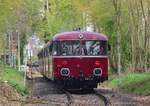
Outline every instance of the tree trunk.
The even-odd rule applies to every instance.
[[[117,42],[116,40],[117,44],[116,46],[117,46],[116,54],[117,60],[117,72],[119,76],[121,72],[121,55],[120,50],[121,52],[120,48],[121,34],[120,32],[121,28],[120,30],[121,26],[121,1],[119,0],[112,0],[115,11],[116,21],[115,23],[116,27],[116,38]]]

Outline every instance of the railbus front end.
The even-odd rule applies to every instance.
[[[72,32],[68,33],[65,33],[56,35],[53,40],[52,61],[53,59],[53,79],[58,82],[59,82],[64,85],[64,87],[71,89],[86,88],[96,88],[98,83],[102,82],[108,79],[108,68],[107,45],[107,37],[101,34],[88,32]]]

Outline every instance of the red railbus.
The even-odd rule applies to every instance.
[[[108,43],[108,39],[105,35],[98,33],[90,32],[86,32],[75,31],[71,32],[66,32],[60,33],[55,35],[52,40],[47,43],[42,50],[38,53],[40,70],[44,76],[61,84],[65,87],[71,89],[78,89],[87,88],[89,89],[96,88],[98,83],[102,82],[108,79],[108,58],[107,53]]]

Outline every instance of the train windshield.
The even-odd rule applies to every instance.
[[[83,55],[92,56],[106,55],[107,53],[107,42],[105,41],[100,41],[92,40],[90,41],[83,41],[82,44],[82,53]]]
[[[53,49],[53,55],[58,56],[82,56],[80,55],[87,56],[93,56],[106,55],[107,53],[107,42],[105,41],[88,40],[87,41],[85,40],[80,41],[78,40],[73,40],[71,41],[58,41],[54,42]]]
[[[80,51],[80,41],[78,40],[74,40],[70,41],[58,41],[54,43],[53,55],[60,56],[79,56],[81,54]]]

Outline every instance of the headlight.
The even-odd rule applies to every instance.
[[[93,74],[96,76],[101,76],[102,74],[102,69],[100,68],[96,68],[93,70]]]
[[[69,76],[70,75],[70,71],[69,68],[62,68],[60,72],[62,76]]]

